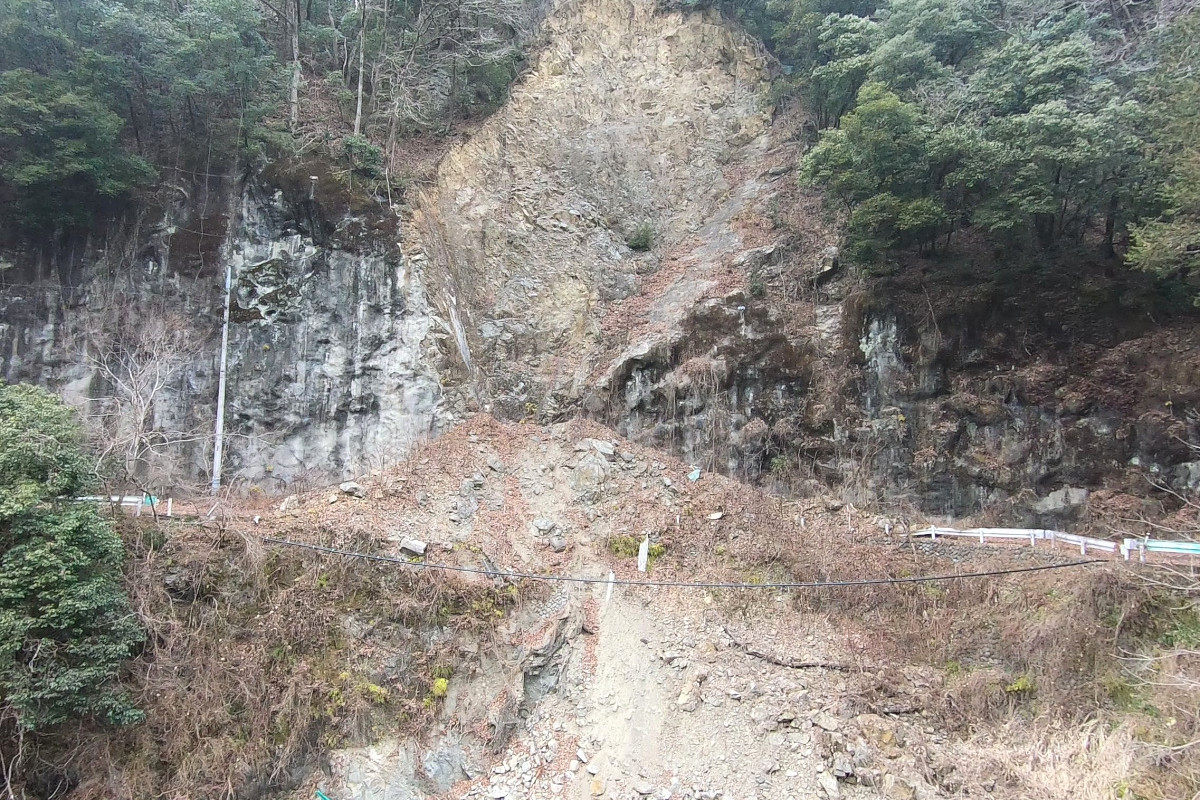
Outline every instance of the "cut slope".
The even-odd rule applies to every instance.
[[[411,256],[432,261],[445,276],[444,312],[454,325],[462,357],[478,387],[509,415],[520,416],[526,403],[551,416],[582,397],[599,352],[607,346],[600,332],[608,307],[639,292],[642,284],[661,284],[660,291],[673,287],[683,310],[714,284],[711,278],[693,276],[682,282],[669,262],[678,249],[711,273],[744,246],[732,220],[742,207],[764,191],[740,170],[725,167],[758,161],[769,146],[770,109],[765,105],[769,60],[761,46],[715,12],[661,12],[648,0],[578,0],[560,4],[545,23],[547,43],[532,72],[514,87],[509,101],[467,142],[451,151],[440,165],[436,183],[419,198],[408,245]],[[633,251],[626,243],[644,225],[652,232],[650,252]],[[659,269],[669,271],[671,280],[659,281]]]

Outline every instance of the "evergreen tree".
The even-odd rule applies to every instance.
[[[1157,190],[1161,213],[1134,228],[1129,261],[1137,268],[1163,275],[1177,275],[1193,280],[1200,272],[1200,11],[1194,11],[1166,34],[1156,48],[1157,68],[1148,78],[1144,89],[1154,121],[1151,158],[1166,177]]]
[[[121,541],[92,505],[75,502],[71,499],[91,487],[96,465],[84,450],[79,426],[72,411],[53,395],[32,386],[0,384],[0,706],[26,729],[37,730],[74,718],[95,717],[117,724],[139,721],[141,714],[113,681],[123,661],[129,658],[143,638],[120,582],[123,551]]]

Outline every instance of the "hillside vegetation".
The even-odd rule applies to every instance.
[[[1133,243],[1130,264],[1166,274],[1194,269],[1200,246],[1194,199],[1197,113],[1196,44],[1200,22],[1192,4],[993,2],[986,0],[803,0],[765,6],[776,51],[792,71],[782,86],[801,100],[821,132],[803,160],[803,177],[847,215],[848,256],[860,264],[878,265],[895,249],[914,248],[934,255],[966,235],[1005,251],[1093,249],[1109,256]]]
[[[121,211],[137,192],[149,189],[157,179],[235,172],[246,162],[310,149],[368,176],[383,175],[385,145],[389,160],[396,158],[399,137],[444,128],[459,117],[495,107],[516,74],[532,20],[532,5],[516,0],[411,3],[392,0],[284,0],[116,0],[3,0],[0,4],[0,207],[27,237],[75,232]]]
[[[824,188],[829,201],[845,215],[849,258],[878,268],[897,250],[946,251],[966,235],[1006,251],[1094,249],[1108,255],[1128,252],[1128,264],[1174,278],[1189,277],[1200,256],[1197,44],[1200,22],[1193,2],[1051,2],[980,0],[744,0],[723,7],[768,41],[783,67],[775,92],[802,103],[818,134],[803,161],[803,180]],[[411,3],[388,0],[317,0],[271,3],[261,0],[121,0],[115,3],[5,0],[0,7],[0,202],[28,235],[61,233],[113,212],[168,168],[213,171],[266,155],[318,152],[365,178],[382,177],[404,159],[404,137],[443,130],[461,116],[494,108],[519,70],[537,9],[523,0]]]

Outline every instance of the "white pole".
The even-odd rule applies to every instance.
[[[227,360],[232,282],[232,264],[227,264],[225,283],[225,301],[220,358],[218,392],[214,440],[214,448],[211,489],[213,496],[220,491],[223,453],[224,412],[226,393]]]

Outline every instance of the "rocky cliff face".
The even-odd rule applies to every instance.
[[[25,269],[25,286],[6,288],[1,373],[8,381],[31,380],[57,388],[110,436],[141,436],[138,476],[147,487],[179,489],[181,484],[207,482],[211,467],[226,263],[234,268],[228,359],[226,480],[280,489],[306,478],[323,481],[356,475],[402,456],[413,443],[440,430],[439,341],[444,336],[427,300],[421,275],[407,264],[385,231],[364,232],[364,219],[351,213],[331,214],[318,197],[289,196],[254,178],[239,186],[222,186],[205,199],[226,209],[208,241],[193,235],[204,217],[193,197],[169,209],[149,233],[113,233],[113,241],[131,241],[136,257],[92,247],[71,258],[58,277]]]
[[[319,479],[348,477],[401,458],[412,444],[439,431],[443,396],[439,382],[441,323],[432,311],[421,274],[389,242],[386,232],[356,235],[362,220],[344,216],[328,234],[318,224],[309,230],[296,222],[310,216],[305,207],[310,201],[290,202],[281,193],[252,188],[245,193],[230,256],[237,277],[229,368],[228,421],[236,434],[230,466],[239,477],[255,482],[278,481],[282,489],[303,474]]]
[[[1190,322],[1165,330],[1114,301],[1141,290],[1084,274],[1032,296],[995,265],[898,279],[865,278],[836,269],[836,227],[794,180],[803,115],[768,105],[772,62],[760,45],[713,11],[670,13],[645,0],[577,0],[559,3],[544,24],[543,47],[504,107],[445,155],[432,182],[411,189],[401,215],[380,202],[350,203],[326,170],[312,183],[278,169],[243,181],[208,183],[167,207],[158,224],[134,225],[121,236],[46,258],[12,253],[0,337],[0,370],[6,379],[49,383],[90,408],[126,413],[103,357],[133,341],[143,367],[157,351],[129,320],[164,318],[186,333],[171,340],[175,367],[147,406],[141,427],[164,434],[143,455],[160,485],[208,478],[224,268],[233,265],[235,289],[230,333],[227,468],[230,477],[281,490],[305,479],[341,479],[383,465],[475,409],[545,422],[583,413],[603,419],[626,436],[672,450],[697,466],[775,483],[790,492],[806,492],[814,481],[838,486],[847,499],[956,515],[1007,503],[1015,515],[1048,521],[1080,510],[1084,487],[1119,494],[1150,476],[1189,491],[1197,484],[1195,416],[1199,347]]]
[[[729,224],[732,209],[747,194],[733,172],[768,148],[767,59],[757,44],[713,13],[657,13],[651,3],[611,0],[562,3],[546,24],[548,43],[530,74],[514,88],[511,99],[470,141],[450,152],[439,169],[436,185],[419,197],[410,240],[416,259],[435,263],[446,284],[444,313],[463,329],[462,357],[481,393],[506,414],[556,415],[576,406],[613,341],[605,322],[649,281],[662,280],[670,253],[690,241],[713,250],[712,261],[738,244]],[[706,286],[698,282],[681,292],[674,308],[660,310],[665,324],[702,296]],[[628,244],[640,230],[651,246],[648,251],[634,251]]]

